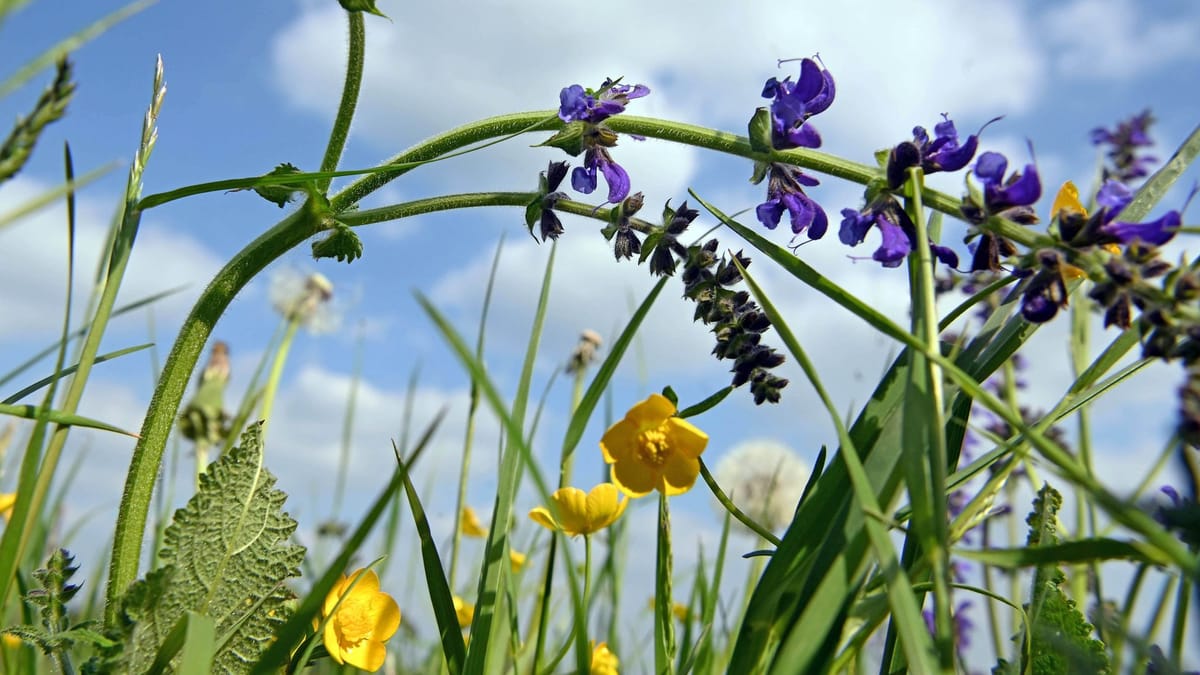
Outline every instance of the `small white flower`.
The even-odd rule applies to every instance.
[[[777,531],[790,523],[809,476],[809,467],[795,452],[782,443],[767,439],[754,439],[739,444],[727,452],[717,465],[715,472],[716,481],[736,505],[751,518],[771,531]],[[724,510],[717,504],[718,510],[723,514]]]

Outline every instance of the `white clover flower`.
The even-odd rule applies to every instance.
[[[780,442],[768,439],[752,439],[734,447],[726,453],[717,465],[714,476],[720,486],[737,506],[751,518],[771,531],[777,531],[790,523],[810,473],[808,465],[792,450]],[[723,515],[724,509],[717,503],[717,510]]]
[[[317,273],[304,274],[292,268],[282,268],[271,275],[269,295],[272,306],[285,318],[298,321],[301,326],[316,334],[331,332],[337,328],[340,318],[331,305],[333,294],[333,285],[324,275]]]

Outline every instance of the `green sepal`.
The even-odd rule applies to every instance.
[[[772,138],[772,121],[770,111],[765,107],[760,107],[756,111],[748,124],[748,134],[751,147],[754,151],[766,153],[773,152],[774,148]]]
[[[985,202],[983,192],[978,184],[970,178],[971,173],[967,173],[964,177],[964,181],[967,191],[967,199],[973,204],[983,209]]]
[[[762,182],[766,177],[770,168],[770,164],[767,162],[756,161],[754,164],[754,169],[750,181],[751,183],[756,185]]]
[[[252,188],[258,195],[282,208],[294,199],[296,193],[303,192],[302,188],[291,185],[263,185]],[[285,176],[302,173],[296,166],[286,162],[281,164],[263,177]]]
[[[874,157],[880,169],[884,170],[886,173],[886,169],[892,150],[891,148],[886,148],[875,151]]]
[[[583,142],[585,122],[571,122],[544,142],[533,147],[542,147],[547,146],[561,149],[572,156],[579,156],[584,150]]]
[[[340,222],[335,222],[326,237],[312,244],[312,254],[314,259],[334,258],[339,262],[345,262],[350,263],[362,256],[363,246],[359,237],[350,227]]]
[[[340,5],[349,12],[364,12],[385,18],[390,18],[379,10],[375,5],[375,0],[338,0]]]
[[[618,225],[615,223],[610,223],[600,230],[605,239],[611,241],[618,229]]]
[[[527,228],[532,237],[535,225],[539,224],[542,210],[542,197],[539,195],[526,206],[525,213],[525,223]]]
[[[656,228],[648,234],[643,242],[638,261],[639,265],[643,262],[652,254],[664,235],[665,231],[661,229]]]
[[[673,406],[678,407],[678,397],[676,393],[673,388],[668,385],[663,387],[661,394],[671,402]]]

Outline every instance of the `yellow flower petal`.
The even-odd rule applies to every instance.
[[[645,400],[637,404],[627,412],[625,419],[640,427],[651,427],[656,426],[675,414],[676,410],[675,406],[670,400],[658,393],[653,393]]]
[[[461,628],[469,628],[474,618],[475,605],[467,603],[459,596],[453,596],[453,602],[458,622]]]
[[[586,500],[586,510],[591,533],[607,527],[613,523],[624,511],[628,500],[620,499],[620,494],[616,486],[610,483],[603,483],[594,487],[588,494]]]
[[[619,675],[618,667],[619,663],[618,658],[608,648],[606,642],[602,642],[594,647],[590,662],[589,675]]]
[[[6,521],[11,518],[11,516],[15,503],[17,497],[16,493],[4,493],[0,495],[0,514]]]
[[[668,459],[663,468],[661,483],[657,487],[670,497],[687,492],[694,484],[699,473],[699,460],[695,458],[686,456],[681,453],[674,453]]]
[[[543,506],[539,506],[530,510],[528,514],[531,520],[548,529],[553,530],[559,529],[559,525],[554,519],[547,508]]]
[[[658,486],[660,477],[657,472],[640,462],[634,461],[615,462],[612,466],[611,473],[612,482],[623,492],[630,497],[640,497],[646,495]]]
[[[628,420],[621,420],[608,429],[601,439],[600,444],[605,463],[611,463],[623,461],[632,458],[637,446],[638,427]]]
[[[509,554],[511,570],[514,574],[519,572],[524,566],[527,560],[527,555],[511,549]]]
[[[460,517],[460,530],[463,535],[471,537],[482,538],[487,537],[488,531],[484,528],[475,511],[470,507],[464,507]]]
[[[1072,181],[1066,181],[1062,186],[1053,201],[1051,209],[1051,218],[1058,218],[1063,212],[1072,213],[1077,213],[1087,216],[1087,212],[1079,199],[1079,195],[1078,190]]]
[[[555,491],[551,496],[557,509],[562,530],[569,535],[589,534],[590,530],[587,515],[587,495],[580,489],[573,487],[566,487]]]
[[[665,421],[668,427],[669,441],[674,449],[686,456],[696,460],[705,449],[709,439],[708,435],[684,419],[673,417]]]

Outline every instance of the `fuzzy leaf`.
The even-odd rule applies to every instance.
[[[260,185],[252,188],[261,197],[275,204],[281,208],[293,200],[295,194],[304,190],[293,185]],[[289,163],[282,163],[266,175],[268,177],[292,175],[302,173],[297,167]]]
[[[1030,662],[1027,670],[1035,675],[1046,675],[1071,672],[1110,673],[1110,667],[1103,643],[1092,637],[1093,627],[1078,610],[1074,601],[1067,597],[1062,588],[1066,576],[1056,565],[1044,565],[1036,568],[1030,602],[1026,607],[1032,629]],[[1061,495],[1045,483],[1034,502],[1034,507],[1026,522],[1030,526],[1027,547],[1056,546],[1059,542],[1056,525],[1058,511],[1062,502]]]
[[[201,478],[201,486],[185,508],[178,510],[165,534],[160,568],[132,586],[124,601],[125,616],[134,623],[126,663],[130,672],[146,672],[176,623],[189,611],[213,618],[220,640],[213,656],[213,672],[247,671],[271,642],[276,628],[286,619],[288,601],[294,597],[283,582],[298,575],[305,548],[288,543],[297,523],[281,509],[287,495],[273,488],[275,477],[262,465],[263,447],[260,425],[253,425],[242,435],[241,444],[217,460]]]
[[[363,246],[357,234],[349,227],[339,222],[334,227],[324,239],[312,243],[312,254],[314,259],[329,258],[336,258],[336,261],[350,263],[362,256]]]

